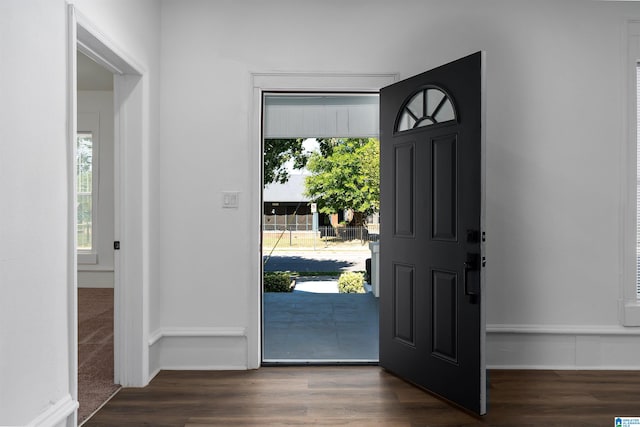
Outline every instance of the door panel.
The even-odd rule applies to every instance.
[[[394,236],[414,237],[414,200],[415,196],[414,191],[414,186],[415,178],[414,174],[415,168],[414,151],[414,145],[410,143],[401,145],[395,147],[395,160],[396,166],[394,172],[395,192],[395,216],[395,225]]]
[[[449,135],[431,141],[432,153],[432,231],[432,238],[435,240],[456,241],[457,237],[457,160],[457,146],[456,148],[457,135]]]
[[[457,274],[453,272],[441,271],[433,270],[432,277],[432,309],[433,314],[432,335],[432,343],[433,355],[437,356],[454,363],[457,363],[457,343],[458,339],[457,302]]]
[[[394,313],[395,311],[394,321],[395,325],[394,330],[394,338],[403,343],[411,346],[415,346],[415,338],[414,334],[415,324],[415,320],[414,316],[415,308],[414,270],[414,266],[402,265],[394,265],[395,270],[394,291],[393,300],[394,298]]]
[[[409,381],[478,414],[486,413],[486,388],[484,358],[484,321],[481,266],[482,198],[482,128],[483,53],[478,53],[381,89],[380,101],[381,127],[381,216],[382,220],[380,262],[380,363],[384,368]]]

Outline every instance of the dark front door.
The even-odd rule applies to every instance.
[[[486,414],[486,379],[484,357],[483,263],[482,194],[482,127],[483,53],[480,52],[381,89],[380,96],[381,163],[381,219],[382,224],[380,257],[380,365],[398,376],[477,414]]]

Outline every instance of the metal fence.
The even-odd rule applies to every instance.
[[[312,224],[312,214],[297,214],[292,214],[281,215],[269,214],[263,215],[263,230],[267,231],[270,230],[280,231],[284,230],[305,231],[311,231],[313,227]]]
[[[309,230],[301,230],[294,226],[279,230],[274,230],[271,226],[267,229],[263,229],[263,245],[265,248],[284,247],[313,247],[346,244],[364,244],[371,241],[378,241],[379,237],[379,224],[355,227],[343,227],[321,226],[316,232]]]

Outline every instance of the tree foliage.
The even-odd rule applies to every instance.
[[[285,183],[289,178],[289,174],[286,167],[286,163],[293,159],[293,167],[296,169],[302,169],[306,164],[308,157],[304,150],[303,145],[304,138],[296,139],[265,139],[263,152],[264,170],[264,185],[272,183]]]
[[[360,225],[363,217],[379,210],[379,188],[380,178],[379,167],[380,163],[379,152],[379,141],[374,138],[350,138],[346,139],[326,139],[320,141],[320,151],[311,154],[306,166],[312,175],[307,177],[305,181],[305,194],[316,202],[320,212],[330,214],[349,209],[354,211],[355,225]]]

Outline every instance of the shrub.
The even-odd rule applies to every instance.
[[[346,272],[341,274],[338,280],[338,287],[340,293],[365,293],[364,284],[364,275],[360,272]]]
[[[291,292],[292,290],[291,282],[292,282],[290,274],[286,272],[264,272],[263,280],[264,288],[264,292]]]

